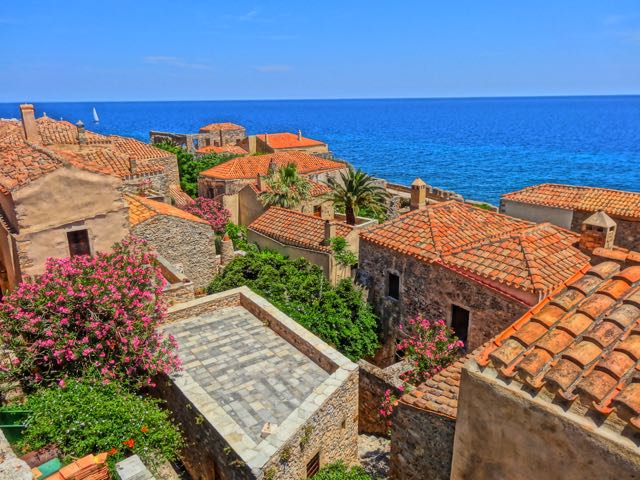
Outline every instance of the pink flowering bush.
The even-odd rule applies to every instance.
[[[115,245],[112,253],[47,260],[44,274],[31,283],[22,283],[0,306],[0,337],[11,357],[10,365],[4,367],[0,373],[0,379],[18,379],[27,384],[57,383],[64,388],[66,377],[79,377],[90,371],[98,373],[105,384],[113,379],[129,379],[137,386],[152,385],[152,378],[160,372],[169,373],[179,368],[175,339],[156,333],[156,327],[165,319],[166,307],[159,297],[164,283],[155,259],[142,240],[131,238]]]
[[[210,224],[216,233],[220,233],[224,232],[225,227],[230,217],[230,212],[225,208],[218,201],[203,197],[197,197],[194,202],[183,207],[184,210],[205,220]]]
[[[387,419],[387,426],[391,426],[390,418],[401,394],[422,383],[455,361],[464,345],[453,333],[443,320],[431,321],[419,316],[408,320],[409,334],[397,345],[397,349],[404,352],[404,359],[410,364],[410,369],[401,374],[402,385],[397,388],[397,392],[392,392],[389,388],[385,393],[379,412],[382,417]]]

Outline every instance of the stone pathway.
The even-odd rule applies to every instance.
[[[384,480],[388,479],[389,469],[390,441],[386,438],[372,435],[360,434],[358,444],[359,458],[362,466],[373,479],[380,480]]]

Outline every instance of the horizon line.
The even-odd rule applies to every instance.
[[[622,94],[578,94],[556,95],[519,95],[489,96],[452,96],[430,97],[337,97],[315,98],[265,98],[243,99],[239,98],[231,99],[202,99],[182,100],[178,99],[162,100],[155,99],[151,100],[99,100],[95,99],[83,100],[28,100],[0,101],[0,104],[45,103],[149,103],[206,102],[256,102],[261,101],[265,102],[292,101],[343,101],[366,100],[471,100],[494,99],[515,99],[548,98],[574,98],[597,97],[631,97],[640,96],[640,93],[624,93]]]

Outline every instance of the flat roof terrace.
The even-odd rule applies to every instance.
[[[242,306],[232,306],[211,312],[204,313],[168,326],[164,331],[174,335],[178,343],[183,368],[222,409],[257,443],[261,440],[261,432],[266,421],[279,426],[311,394],[315,388],[323,383],[330,375],[277,334]]]

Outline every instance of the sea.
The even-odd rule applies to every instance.
[[[567,97],[311,100],[122,102],[35,103],[36,113],[74,122],[82,120],[87,128],[96,132],[129,136],[148,142],[150,130],[187,133],[197,132],[200,126],[214,122],[232,122],[244,125],[250,134],[301,130],[304,136],[327,142],[335,155],[372,175],[408,185],[418,176],[432,186],[455,191],[466,198],[497,204],[501,194],[539,183],[550,182],[640,191],[640,96],[576,96]],[[0,103],[0,118],[19,117],[18,104]],[[100,118],[100,123],[94,123],[91,112],[95,106]]]

